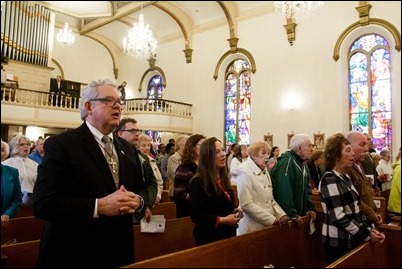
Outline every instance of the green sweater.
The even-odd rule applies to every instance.
[[[315,207],[311,197],[312,193],[309,170],[304,161],[293,151],[287,151],[282,154],[273,168],[270,173],[273,186],[273,192],[275,200],[276,200],[289,217],[293,218],[306,215],[306,212],[310,210],[315,211]]]

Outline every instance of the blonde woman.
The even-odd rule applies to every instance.
[[[237,170],[237,190],[239,201],[239,205],[244,213],[244,217],[239,221],[238,235],[253,232],[275,224],[280,224],[290,220],[290,219],[278,203],[274,199],[271,179],[267,169],[266,164],[269,158],[270,148],[267,142],[262,141],[253,143],[248,147],[248,158],[240,164]]]

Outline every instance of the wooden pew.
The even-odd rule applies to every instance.
[[[15,239],[17,243],[34,240],[40,239],[45,225],[45,221],[32,216],[29,217],[23,217],[10,219],[9,225],[6,228],[2,227],[1,230],[1,243],[2,245]]]
[[[308,217],[304,217],[304,222],[302,226],[297,226],[291,222],[281,226],[274,226],[255,232],[201,246],[138,262],[124,267],[125,268],[197,268],[261,268],[265,265],[271,264],[277,268],[287,268],[291,267],[302,268],[343,268],[401,268],[401,227],[382,225],[379,229],[386,234],[386,239],[383,244],[373,244],[366,242],[357,248],[330,265],[327,265],[324,250],[320,240],[322,221],[322,214],[318,212],[317,225],[317,232],[310,236],[307,232],[308,226]]]
[[[141,261],[147,259],[189,248],[194,247],[195,243],[192,233],[193,227],[190,217],[181,218],[168,220],[167,219],[164,233],[141,233],[139,225],[134,225],[135,257],[137,261]],[[1,263],[1,268],[31,268],[35,267],[36,262],[39,251],[39,244],[40,240],[33,240],[1,247],[1,252],[8,256],[7,260]]]
[[[382,217],[382,219],[385,223],[386,217],[386,199],[384,197],[376,196],[374,197],[373,198],[374,202],[379,209],[380,209],[380,213]]]
[[[231,189],[233,190],[235,199],[235,207],[238,207],[239,205],[239,201],[237,191],[237,185],[231,185]]]
[[[263,266],[271,264],[275,267],[283,268],[293,266],[297,268],[315,267],[320,268],[324,267],[326,263],[325,253],[320,240],[320,232],[322,224],[318,219],[316,225],[317,231],[311,235],[308,235],[309,217],[304,217],[304,222],[300,227],[291,221],[281,226],[276,225],[262,230],[216,242],[202,246],[192,248],[177,252],[138,262],[124,267],[125,268],[192,268],[196,267],[201,268],[263,268]]]
[[[163,190],[162,192],[161,201],[160,201],[161,203],[166,202],[171,202],[169,195],[169,191],[167,190]]]
[[[385,208],[387,212],[387,210],[388,202],[391,189],[387,189],[389,190],[380,191],[377,196],[385,198]]]
[[[15,218],[31,216],[34,216],[33,210],[33,206],[21,205],[15,217]]]
[[[308,217],[304,218],[303,226],[297,226],[292,222],[279,226],[270,227],[263,230],[198,247],[191,248],[177,252],[170,253],[187,247],[180,248],[184,242],[193,236],[188,236],[184,239],[179,229],[189,229],[181,226],[168,225],[173,221],[187,221],[187,225],[192,223],[188,217],[168,221],[166,232],[177,232],[179,237],[173,236],[169,237],[165,234],[139,234],[139,226],[134,226],[136,249],[136,256],[137,262],[123,268],[166,267],[170,268],[175,267],[185,268],[192,267],[230,267],[234,268],[249,267],[262,267],[269,264],[280,267],[324,268],[326,264],[325,256],[320,240],[321,220],[322,216],[319,212],[316,223],[317,231],[312,235],[307,235],[308,223]],[[326,268],[401,268],[401,262],[401,230],[401,226],[382,225],[379,229],[386,234],[386,241],[382,244],[364,243],[360,246]],[[1,262],[2,268],[31,268],[35,266],[39,245],[39,240],[35,240],[1,247],[1,251],[9,258]],[[145,260],[140,260],[148,257],[155,257]],[[192,228],[186,233],[189,235]],[[155,255],[164,255],[156,257]]]
[[[21,243],[18,243],[6,246],[1,246],[1,253],[7,256],[7,259],[1,261],[1,268],[35,268],[36,266],[37,256],[38,258],[40,240],[32,240],[34,241],[29,241]]]
[[[320,198],[318,193],[313,193],[312,196],[312,203],[315,205],[316,211],[323,212],[323,208],[322,207]]]
[[[151,209],[152,214],[155,215],[164,215],[166,220],[172,219],[176,218],[176,206],[174,202],[165,202],[157,204],[156,204],[154,208]]]
[[[327,268],[401,268],[401,257],[400,253],[401,249],[401,226],[381,225],[378,229],[385,234],[386,238],[383,244],[372,244],[368,242],[365,243],[328,266]]]
[[[401,216],[393,216],[391,219],[391,223],[390,221],[389,225],[396,226],[401,226]]]
[[[194,247],[195,243],[192,233],[194,224],[191,221],[190,217],[182,217],[184,218],[171,219],[166,221],[164,233],[141,233],[139,224],[134,226],[135,252],[135,258],[137,262],[140,261],[170,253],[189,248]]]

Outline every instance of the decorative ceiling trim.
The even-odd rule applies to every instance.
[[[236,15],[238,13],[236,8],[233,3],[229,2],[221,1],[217,1],[217,2],[222,9],[226,17],[228,24],[229,28],[230,38],[237,38],[237,20],[234,18],[237,17],[233,15]]]
[[[90,22],[86,23],[84,19],[81,20],[79,24],[79,33],[82,35],[101,27],[105,25],[120,19],[133,13],[142,10],[140,9],[151,5],[152,5],[158,1],[148,1],[143,4],[142,2],[133,2],[129,4],[125,5],[117,10],[115,14],[113,16],[105,18],[98,18]]]
[[[180,28],[183,35],[184,40],[185,50],[183,50],[185,54],[186,62],[190,64],[192,60],[191,53],[189,55],[189,51],[194,51],[191,49],[192,39],[192,34],[191,37],[189,31],[185,26],[184,22],[182,21],[191,22],[189,25],[193,26],[194,24],[191,18],[180,11],[172,5],[167,5],[167,3],[163,3],[159,2],[160,3],[154,3],[153,5],[168,14],[172,19],[176,21],[176,22]],[[181,15],[176,15],[179,14]]]

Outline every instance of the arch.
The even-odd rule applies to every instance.
[[[52,57],[52,62],[57,66],[61,73],[62,74],[60,74],[62,78],[65,78],[64,73],[64,71],[61,65],[58,61],[53,58]]]
[[[185,46],[185,50],[184,50],[187,63],[191,63],[191,54],[189,57],[186,53],[186,51],[192,50],[191,47],[192,36],[190,36],[189,32],[185,26],[186,25],[182,22],[185,21],[190,25],[193,30],[193,25],[192,20],[187,15],[182,12],[181,12],[172,6],[171,5],[168,9],[168,3],[161,4],[157,3],[154,3],[153,5],[168,14],[174,20],[175,20],[181,30],[181,31],[183,35]],[[171,11],[172,9],[176,9],[175,11]],[[180,14],[180,17],[175,14]]]
[[[150,67],[150,68],[146,70],[141,78],[139,85],[138,91],[141,92],[142,90],[142,85],[145,78],[147,74],[153,71],[156,71],[162,76],[163,82],[162,84],[165,89],[166,85],[166,76],[164,72],[160,67],[154,66],[155,67]]]
[[[217,1],[219,5],[222,9],[226,17],[228,24],[229,28],[230,38],[235,38],[237,35],[237,20],[236,22],[233,15],[237,15],[235,14],[232,15],[232,13],[237,13],[233,3],[230,1],[227,2],[223,1]]]
[[[241,48],[237,48],[236,50],[229,50],[222,55],[217,64],[215,68],[214,76],[212,77],[216,80],[218,78],[218,74],[220,67],[222,63],[229,55],[238,53],[243,54],[247,58],[250,63],[251,67],[251,72],[254,74],[256,71],[256,64],[255,60],[249,51],[245,49]]]
[[[395,49],[399,52],[400,52],[401,46],[401,36],[397,28],[392,24],[382,19],[374,18],[370,18],[368,24],[372,24],[381,26],[388,30],[390,32],[394,39],[395,45]],[[345,38],[354,30],[361,26],[362,26],[360,22],[355,22],[344,30],[338,38],[337,42],[336,42],[333,53],[333,58],[336,62],[339,58],[340,50],[340,48]]]
[[[113,72],[116,80],[118,77],[118,69],[116,65],[116,57],[111,49],[105,44],[107,42],[103,42],[98,38],[94,36],[86,34],[84,36],[89,38],[97,42],[103,46],[109,53],[111,57],[113,64]]]

